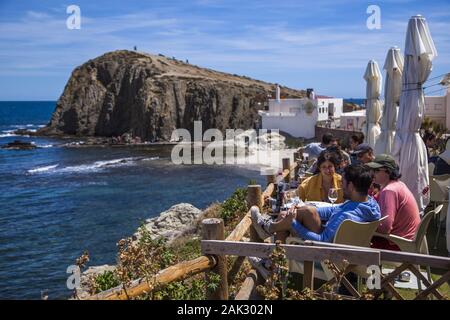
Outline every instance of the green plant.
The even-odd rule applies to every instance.
[[[243,188],[239,188],[234,191],[233,195],[222,204],[220,212],[220,216],[224,221],[226,223],[229,221],[234,219],[239,213],[246,212],[247,208],[246,199],[247,194],[247,190]]]
[[[187,280],[181,281],[173,282],[169,284],[164,288],[155,292],[153,295],[153,299],[158,300],[203,300],[207,297],[205,295],[206,289],[212,282],[206,284],[206,282],[203,275],[198,275]]]
[[[113,271],[105,271],[105,272],[95,277],[95,291],[96,293],[107,290],[114,287],[119,286],[120,282],[116,275]]]

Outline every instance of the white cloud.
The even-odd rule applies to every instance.
[[[49,12],[28,11],[22,18],[12,22],[0,22],[0,75],[16,76],[58,74],[66,78],[76,66],[107,51],[119,49],[132,49],[135,44],[139,50],[187,59],[192,63],[233,73],[245,74],[254,78],[261,76],[270,81],[284,83],[280,76],[290,80],[292,86],[303,85],[307,80],[297,76],[316,71],[318,77],[325,75],[337,78],[345,71],[358,75],[356,81],[360,85],[360,77],[369,59],[376,59],[382,66],[387,51],[393,44],[403,48],[408,15],[395,12],[382,15],[382,29],[371,31],[366,28],[364,18],[359,21],[350,20],[334,25],[307,25],[274,19],[260,19],[264,24],[255,23],[252,19],[239,23],[220,15],[215,19],[210,16],[179,12],[170,16],[157,15],[154,10],[104,17],[94,17],[82,14],[81,30],[67,30],[65,16],[57,15],[50,9]],[[439,53],[435,63],[439,68],[450,68],[450,23],[439,10],[432,8],[427,18]],[[299,10],[305,5],[295,1],[284,1],[274,6],[281,11],[298,10],[298,17],[311,15],[311,11]],[[209,6],[236,6],[236,1],[201,0],[196,5]],[[333,1],[321,1],[322,7],[317,6],[312,10],[333,10]],[[260,1],[257,5],[261,8],[275,5]],[[331,80],[311,78],[310,82],[327,81]],[[356,0],[347,0],[351,4]]]

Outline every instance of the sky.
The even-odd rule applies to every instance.
[[[249,77],[298,89],[314,88],[317,94],[348,98],[365,97],[364,71],[369,60],[375,59],[382,70],[387,50],[393,46],[404,47],[406,27],[410,16],[421,14],[427,19],[438,54],[433,63],[433,77],[450,71],[450,0],[428,1],[398,0],[385,1],[335,0],[296,1],[290,0],[267,1],[263,0],[195,0],[174,1],[168,0],[88,1],[82,0],[60,1],[41,0],[35,1],[0,0],[0,100],[58,100],[74,68],[106,52],[121,49],[133,50],[134,45],[140,51],[172,57],[200,66]],[[69,5],[77,5],[81,11],[80,29],[67,29],[66,20],[72,15],[66,11]],[[380,7],[380,29],[369,29],[366,23],[371,14],[366,11],[371,4]]]

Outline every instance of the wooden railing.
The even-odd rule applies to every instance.
[[[126,286],[119,286],[89,297],[88,299],[112,300],[133,298],[161,288],[172,282],[179,281],[200,273],[204,272],[207,279],[212,271],[220,276],[220,283],[214,291],[207,290],[207,299],[220,299],[225,300],[229,298],[228,285],[228,277],[232,274],[236,274],[243,262],[245,257],[255,257],[268,258],[276,245],[263,242],[253,228],[249,210],[232,232],[224,240],[224,224],[222,219],[212,218],[202,220],[203,239],[201,243],[202,256],[192,260],[179,263],[161,271],[149,279],[144,278],[135,280]],[[347,274],[352,269],[338,270],[344,259],[352,265],[379,265],[383,262],[387,261],[401,264],[390,274],[382,277],[382,290],[373,291],[374,297],[379,297],[383,291],[389,290],[396,299],[403,299],[391,283],[403,270],[410,269],[427,287],[417,295],[415,299],[423,299],[432,294],[439,299],[445,298],[437,289],[450,279],[450,258],[413,254],[408,253],[332,244],[327,243],[306,241],[303,245],[281,245],[286,251],[287,258],[304,262],[303,287],[314,288],[314,261],[329,260],[334,270]],[[262,208],[264,198],[273,194],[277,184],[283,181],[289,182],[293,174],[297,170],[299,163],[291,164],[289,159],[283,159],[283,172],[280,176],[272,175],[267,176],[267,186],[263,193],[259,185],[248,185],[247,204],[249,209],[254,205]],[[262,284],[268,275],[268,271],[256,264],[250,261],[253,267],[248,274],[241,287],[235,296],[235,300],[248,300],[253,295],[258,284]],[[415,265],[428,266],[444,270],[444,274],[438,280],[431,284],[419,271]],[[356,299],[362,296],[344,276],[341,281],[349,290]],[[230,270],[227,270],[227,256],[239,256]],[[248,231],[250,232],[250,242],[241,241]],[[338,280],[334,278],[327,282],[331,284]],[[298,154],[294,154],[294,159],[299,159]]]

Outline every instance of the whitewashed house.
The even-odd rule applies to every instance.
[[[277,85],[276,99],[269,99],[269,111],[258,111],[261,118],[261,125],[263,129],[277,129],[285,132],[295,137],[309,138],[315,138],[315,125],[320,121],[326,121],[340,118],[343,110],[343,99],[324,96],[316,96],[312,89],[307,89],[307,98],[295,99],[280,99],[280,89]]]
[[[350,131],[362,131],[364,125],[366,120],[366,110],[364,109],[362,110],[358,110],[350,112],[346,112],[341,115],[340,122],[340,129],[342,129]]]
[[[425,96],[425,105],[424,116],[444,125],[448,132],[450,129],[450,86],[447,90],[445,95],[441,96]],[[350,112],[342,113],[340,119],[340,128],[345,130],[356,131],[361,131],[366,119],[366,109]]]
[[[444,125],[448,132],[450,129],[450,87],[448,87],[444,96],[425,96],[425,116],[435,121]]]

